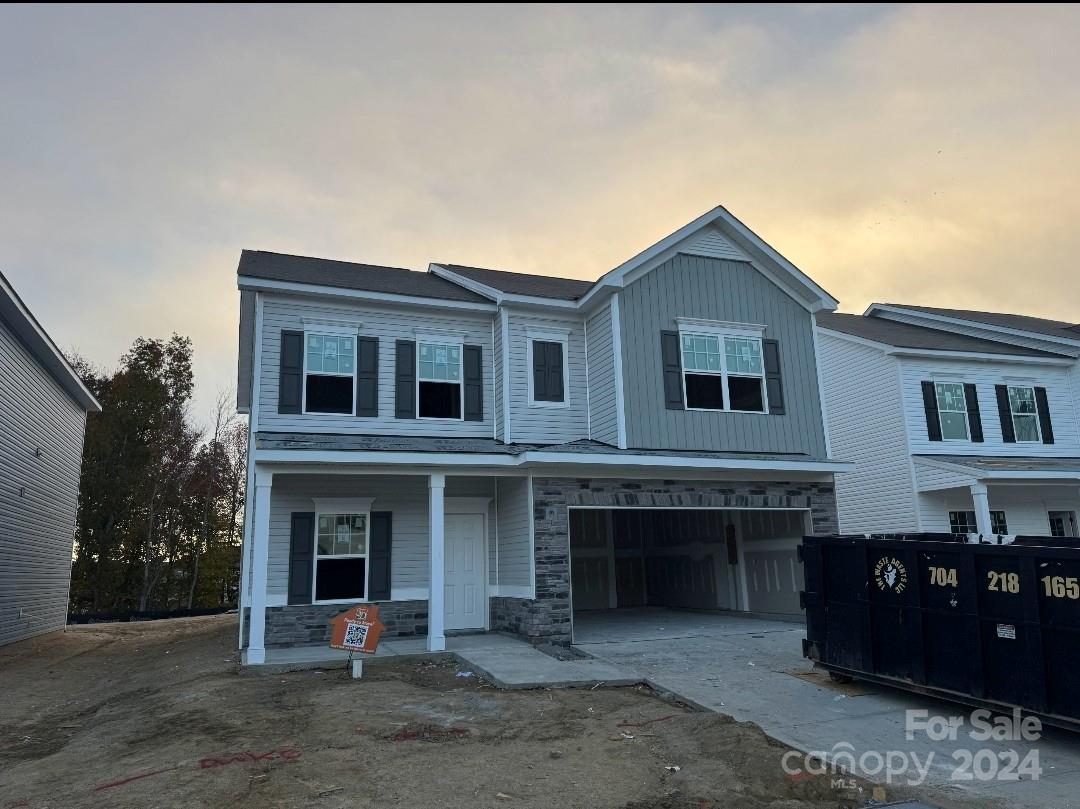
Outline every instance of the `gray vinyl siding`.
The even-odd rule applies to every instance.
[[[373,498],[372,511],[392,511],[391,589],[393,600],[400,600],[403,588],[428,588],[429,576],[429,490],[427,477],[422,475],[385,476],[381,475],[275,475],[271,493],[270,535],[267,584],[268,604],[283,605],[287,599],[291,512],[314,511],[313,498]],[[492,499],[487,521],[489,550],[495,543],[496,526],[494,505],[495,487],[493,479],[472,477],[447,477],[445,497],[487,497]]]
[[[497,316],[494,320],[493,338],[494,399],[495,439],[501,441],[505,441],[505,419],[502,375],[503,371],[503,353],[501,319]]]
[[[252,369],[254,350],[254,332],[255,328],[256,292],[248,290],[242,290],[240,294],[239,346],[237,370],[237,409],[244,410],[250,408],[251,401]]]
[[[592,439],[617,446],[618,436],[615,387],[615,368],[610,305],[605,304],[587,319],[587,338],[589,389],[590,426]]]
[[[264,298],[258,420],[260,430],[284,432],[335,433],[349,432],[392,435],[429,435],[443,437],[491,437],[493,433],[493,398],[491,381],[493,372],[491,315],[446,314],[396,305],[369,305],[319,301],[297,297],[268,295]],[[378,388],[379,417],[358,417],[346,415],[291,415],[278,413],[280,339],[282,330],[304,330],[304,317],[311,319],[360,321],[359,335],[377,337],[379,341]],[[416,334],[451,332],[464,342],[482,346],[484,419],[479,421],[395,419],[395,340],[416,340]]]
[[[626,287],[620,294],[620,304],[627,442],[630,448],[694,450],[727,450],[807,454],[818,458],[826,456],[814,347],[812,314],[748,263],[679,254]],[[678,316],[766,325],[765,338],[779,341],[786,415],[774,415],[676,410],[665,410],[659,332],[676,329]]]
[[[11,331],[7,323],[0,318],[0,644],[64,628],[66,623],[74,533],[86,413],[75,403],[49,373],[44,370]]]
[[[498,535],[497,582],[500,587],[531,587],[532,554],[531,527],[531,515],[529,505],[529,480],[525,478],[498,478],[497,482],[498,488]]]
[[[898,360],[879,350],[820,333],[818,339],[832,453],[837,460],[855,463],[854,472],[836,474],[836,491],[840,530],[847,532],[882,532],[919,530],[910,458],[905,429]]]
[[[510,311],[509,316],[509,351],[511,442],[516,443],[544,443],[551,444],[588,438],[588,406],[586,388],[584,320],[580,316],[570,317],[541,316],[536,314]],[[569,330],[564,381],[564,388],[568,406],[563,408],[557,407],[531,406],[529,400],[528,333],[530,328],[563,331]]]

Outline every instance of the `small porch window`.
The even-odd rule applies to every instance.
[[[937,382],[935,386],[941,430],[941,436],[943,440],[952,440],[965,441],[969,439],[969,426],[964,387],[963,383]]]
[[[463,391],[462,380],[462,345],[419,342],[417,354],[418,371],[417,375],[419,418],[461,420]]]
[[[978,533],[976,514],[972,511],[949,511],[950,528],[952,533],[959,534]],[[1008,534],[1006,514],[1003,510],[995,510],[990,512],[991,522],[991,530],[993,534]]]
[[[365,599],[367,594],[368,562],[368,513],[317,513],[316,518],[315,556],[313,593],[315,602],[355,601]]]
[[[1036,443],[1041,441],[1038,413],[1034,388],[1026,386],[1008,386],[1008,395],[1010,411],[1016,442]]]

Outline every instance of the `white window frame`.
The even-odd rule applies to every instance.
[[[953,442],[971,442],[971,432],[970,415],[967,409],[965,383],[957,379],[947,378],[945,379],[931,379],[934,388],[935,402],[938,412],[939,431],[941,432],[942,441]],[[964,411],[949,410],[943,411],[937,388],[938,384],[945,385],[958,385],[961,389],[961,399],[964,405]],[[941,418],[941,412],[955,413],[962,412],[964,416],[965,438],[946,438],[944,425]]]
[[[356,379],[358,355],[358,341],[359,327],[355,324],[344,325],[327,322],[309,321],[305,320],[303,336],[303,355],[302,398],[301,413],[306,416],[331,417],[354,416],[356,412]],[[308,371],[308,336],[333,337],[348,337],[352,339],[353,352],[352,365],[353,370],[351,374],[336,372],[311,371],[312,375],[348,377],[352,379],[352,408],[350,413],[339,413],[316,411],[308,412],[306,395]]]
[[[528,400],[529,408],[536,408],[566,409],[570,407],[570,393],[568,356],[569,330],[536,329],[531,327],[526,329],[526,365]],[[533,345],[535,341],[559,343],[562,349],[563,389],[564,397],[562,402],[537,401],[534,397]]]
[[[464,406],[464,341],[459,337],[450,337],[443,335],[418,335],[416,336],[415,351],[415,374],[416,378],[415,389],[416,415],[418,420],[453,423],[463,422],[465,417]],[[459,418],[420,416],[420,382],[430,382],[440,384],[457,384],[459,388]],[[452,380],[421,379],[420,368],[421,344],[427,344],[435,346],[457,347],[459,359],[459,379],[456,383]]]
[[[1042,436],[1038,405],[1038,400],[1035,394],[1035,386],[1027,384],[1007,384],[1007,396],[1009,403],[1010,417],[1013,429],[1015,443],[1037,444],[1042,442]],[[1034,413],[1017,413],[1013,410],[1011,393],[1013,389],[1030,391],[1035,409]],[[1021,440],[1018,436],[1015,419],[1018,415],[1025,418],[1032,417],[1034,421],[1036,438]]]
[[[311,590],[312,604],[352,604],[369,602],[371,525],[371,508],[374,498],[358,499],[322,499],[314,501],[315,513],[313,538],[313,556]],[[365,559],[364,597],[357,599],[316,600],[318,563],[320,558],[318,546],[319,520],[320,516],[365,516],[366,535],[365,540],[365,554],[351,554],[323,556],[324,559]]]
[[[682,390],[684,406],[687,411],[740,413],[750,415],[769,415],[769,404],[765,373],[765,358],[763,348],[764,325],[705,320],[679,317],[677,321],[678,327]],[[720,361],[720,371],[686,369],[683,340],[685,336],[700,336],[715,337],[719,339]],[[722,408],[702,408],[689,406],[686,388],[686,373],[721,376]],[[733,372],[728,371],[725,338],[748,339],[757,341],[761,363],[761,374]],[[728,381],[729,377],[760,379],[763,410],[743,410],[731,408]]]

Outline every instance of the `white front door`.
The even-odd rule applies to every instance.
[[[481,514],[445,514],[445,630],[484,628],[486,623],[486,598],[484,552],[485,547],[484,536],[485,517]]]

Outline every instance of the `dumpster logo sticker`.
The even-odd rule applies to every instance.
[[[905,590],[908,582],[908,576],[905,566],[897,558],[885,556],[879,559],[874,568],[874,577],[880,590],[890,590],[899,594]]]

